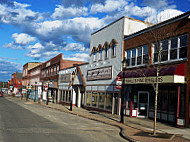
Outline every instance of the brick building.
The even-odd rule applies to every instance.
[[[22,84],[22,73],[21,73],[16,72],[12,74],[12,78],[13,79],[9,80],[8,84],[8,88],[11,92],[11,93],[15,95],[19,95],[20,92],[21,94]]]
[[[176,125],[189,127],[190,121],[190,97],[189,99],[190,91],[190,41],[190,12],[186,12],[186,13],[158,24],[145,29],[138,32],[125,37],[124,42],[124,50],[125,62],[127,66],[123,70],[118,76],[124,76],[125,80],[125,89],[126,114],[133,116],[153,118],[154,116],[154,108],[155,92],[153,86],[156,81],[160,82],[159,83],[158,106],[157,119],[162,121]],[[156,74],[157,70],[156,66],[159,66],[159,75],[156,79]]]
[[[43,85],[43,100],[46,100],[46,94],[47,96],[45,89],[46,88],[48,87],[48,94],[51,99],[52,97],[52,101],[56,100],[57,102],[58,82],[59,70],[63,70],[62,69],[74,66],[74,65],[84,63],[82,62],[77,61],[63,60],[63,53],[61,53],[53,58],[43,63],[42,62],[41,71],[41,79],[40,79]]]

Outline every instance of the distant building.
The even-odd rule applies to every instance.
[[[18,94],[21,93],[22,87],[22,73],[19,73],[17,72],[12,74],[12,78],[8,83],[8,88],[12,93],[12,94],[16,95],[20,95]]]

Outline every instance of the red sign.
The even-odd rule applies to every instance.
[[[48,86],[45,86],[45,90],[47,93],[48,89]]]
[[[116,87],[114,88],[118,89],[122,89],[122,80],[121,76],[117,76],[116,79]]]

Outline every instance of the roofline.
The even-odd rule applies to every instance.
[[[24,66],[30,63],[42,63],[40,62],[28,62],[23,65]]]
[[[87,61],[86,63],[80,64],[79,64],[75,66],[70,67],[59,70],[60,71],[66,70],[67,69],[76,68],[76,67],[89,64]]]
[[[182,19],[190,15],[190,11],[187,12],[182,14],[167,20],[152,26],[139,31],[130,35],[128,35],[124,37],[124,41],[140,35],[144,33],[151,31],[149,30],[154,30],[167,25],[173,23]]]

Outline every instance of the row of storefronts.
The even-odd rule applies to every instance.
[[[190,101],[189,97],[190,91],[190,82],[189,73],[190,68],[189,61],[190,57],[189,44],[190,39],[189,34],[190,18],[189,20],[190,11],[179,16],[156,25],[149,27],[148,23],[128,17],[123,17],[95,32],[91,34],[89,61],[88,63],[83,62],[63,60],[62,54],[51,59],[32,68],[28,68],[29,64],[25,65],[23,69],[24,74],[23,79],[25,86],[29,84],[33,86],[37,92],[39,98],[46,101],[48,96],[50,101],[62,104],[72,104],[73,106],[102,111],[114,114],[120,115],[121,111],[121,106],[124,106],[124,114],[133,117],[154,118],[155,90],[155,83],[159,82],[158,97],[158,106],[157,119],[161,121],[184,127],[189,127],[190,115]],[[121,96],[124,95],[124,104],[121,104]],[[158,40],[153,39],[156,36],[163,37]],[[161,47],[161,52],[155,47]],[[154,37],[149,33],[155,33]],[[162,36],[157,35],[159,32]],[[159,65],[159,70],[156,69]],[[158,77],[156,72],[159,72]]]

